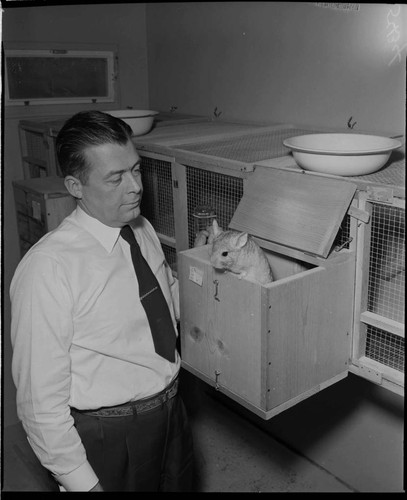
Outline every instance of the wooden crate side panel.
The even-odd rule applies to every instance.
[[[75,199],[70,196],[62,196],[57,198],[50,198],[46,199],[46,226],[47,224],[46,230],[50,231],[54,229],[61,223],[63,219],[67,216],[75,209],[76,205]]]
[[[211,333],[215,336],[221,357],[219,383],[246,400],[260,407],[264,402],[262,387],[262,340],[266,333],[266,324],[261,322],[262,316],[262,285],[244,280],[240,280],[235,275],[228,273],[219,274],[213,271],[212,278],[219,281],[218,286],[218,300],[213,300],[214,319],[210,318],[213,329]]]
[[[264,351],[262,345],[264,329],[261,324],[262,295],[265,293],[261,285],[237,278],[229,273],[216,273],[208,263],[180,253],[179,258],[181,313],[181,352],[183,361],[212,380],[220,386],[228,389],[238,396],[259,407],[265,404],[264,395],[264,374],[262,375],[262,359]],[[202,287],[195,282],[198,275],[202,278]]]
[[[182,361],[182,367],[205,382],[209,385],[215,388],[220,392],[224,394],[255,414],[264,419],[270,418],[270,416],[274,416],[274,414],[269,416],[269,412],[267,412],[263,409],[251,403],[230,391],[229,389],[222,386],[216,386],[215,381],[196,369],[192,366],[183,360]]]
[[[350,257],[349,261],[327,268],[319,267],[279,282],[277,286],[269,288],[269,315],[268,319],[269,331],[268,353],[269,365],[267,388],[267,411],[320,385],[342,373],[347,372],[350,354],[350,337],[352,324],[354,259]]]
[[[206,285],[210,279],[208,275],[208,269],[203,262],[194,260],[180,253],[178,259],[178,273],[180,289],[181,356],[184,362],[189,364],[212,380],[215,380],[215,372],[219,369],[218,356],[215,356],[216,347],[213,344],[213,339],[209,337],[208,332],[207,319],[209,315],[209,309],[212,299],[208,293],[208,289]],[[197,282],[192,281],[194,278]]]

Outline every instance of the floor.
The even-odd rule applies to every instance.
[[[403,453],[404,399],[356,376],[350,375],[345,379],[267,421],[263,420],[191,375],[184,373],[182,392],[193,425],[198,475],[197,491],[209,492],[404,492],[403,477],[404,468]]]
[[[180,390],[190,416],[193,429],[196,461],[195,492],[398,492],[403,491],[402,405],[396,397],[384,395],[382,416],[379,423],[368,424],[370,431],[360,438],[360,428],[352,423],[358,421],[362,407],[373,403],[377,414],[376,386],[353,375],[305,401],[268,421],[262,420],[183,370]],[[3,443],[3,491],[43,491],[47,479],[38,466],[19,424],[4,428]],[[384,436],[381,430],[381,425],[387,425],[392,430]],[[361,459],[360,446],[365,448],[368,459]],[[369,451],[369,447],[378,448],[387,452],[377,453]]]
[[[197,491],[208,492],[354,492],[352,486],[344,483],[322,467],[294,451],[255,425],[250,423],[226,405],[211,390],[199,394],[204,411],[192,414],[198,475]]]

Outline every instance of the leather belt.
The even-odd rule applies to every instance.
[[[147,412],[163,404],[177,394],[178,388],[178,378],[176,378],[168,387],[161,392],[149,397],[134,401],[129,402],[122,405],[100,408],[96,410],[79,410],[75,408],[71,409],[77,412],[88,415],[100,417],[120,417],[133,415],[135,414]]]

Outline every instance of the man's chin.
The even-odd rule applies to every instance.
[[[138,206],[136,207],[135,207],[130,210],[129,211],[126,218],[128,219],[127,222],[130,222],[135,219],[141,214],[140,207]]]

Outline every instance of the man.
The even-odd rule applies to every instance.
[[[178,284],[167,265],[157,236],[149,222],[140,215],[142,188],[139,157],[131,140],[131,128],[124,122],[101,111],[80,112],[68,120],[58,135],[56,144],[58,159],[67,190],[77,201],[77,208],[53,231],[44,236],[22,259],[11,282],[13,365],[13,376],[17,389],[17,410],[34,452],[62,488],[68,491],[187,491],[191,489],[192,438],[183,403],[177,394],[177,377],[180,367],[180,359],[175,347],[178,312]],[[149,265],[141,277],[133,259],[139,250]],[[160,316],[160,341],[153,337],[155,316]],[[159,344],[169,341],[168,354],[157,353]],[[152,273],[154,282],[147,291],[141,291]]]

